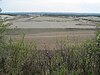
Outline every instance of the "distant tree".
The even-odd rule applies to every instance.
[[[2,11],[1,7],[0,9],[0,13]]]

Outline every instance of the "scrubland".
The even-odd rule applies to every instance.
[[[40,31],[36,30],[35,29],[33,33],[33,28],[32,30],[28,29],[31,31],[29,35],[29,31],[20,29],[8,29],[7,24],[4,24],[5,21],[1,20],[0,23],[0,75],[99,75],[100,73],[100,33],[99,24],[95,29],[90,30],[92,29],[81,30],[83,29],[77,30],[78,29],[72,30],[67,30],[55,29],[49,30],[49,29],[45,31],[44,29]]]

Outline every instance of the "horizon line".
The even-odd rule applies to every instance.
[[[37,11],[39,12],[35,11],[8,11],[4,12],[6,11],[1,11],[0,13],[70,13],[83,14],[100,14],[100,12],[62,12],[50,11]]]

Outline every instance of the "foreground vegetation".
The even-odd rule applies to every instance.
[[[99,75],[100,73],[100,32],[98,29],[97,31],[95,40],[88,40],[80,44],[74,44],[69,46],[67,43],[59,43],[59,47],[57,49],[59,50],[53,50],[51,51],[46,49],[44,50],[38,50],[36,44],[34,42],[29,44],[25,43],[24,40],[24,35],[19,41],[15,42],[14,40],[10,39],[11,40],[6,40],[5,35],[5,33],[7,25],[6,23],[5,25],[3,20],[1,20],[0,23],[0,75]]]

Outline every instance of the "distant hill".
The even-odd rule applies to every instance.
[[[72,13],[58,12],[0,12],[0,15],[37,15],[50,16],[80,16],[78,17],[83,16],[96,16],[100,17],[100,13]]]

